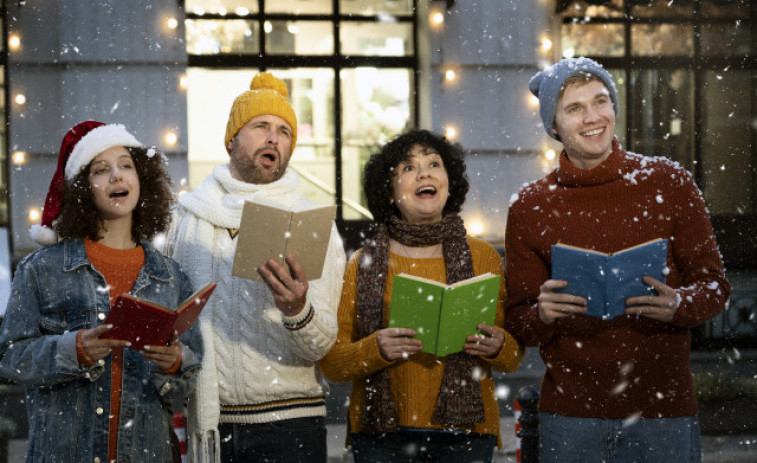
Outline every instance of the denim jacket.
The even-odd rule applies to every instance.
[[[89,367],[78,366],[76,345],[77,332],[101,324],[110,308],[109,294],[104,277],[89,262],[82,239],[70,239],[35,251],[20,262],[13,280],[11,295],[0,331],[0,375],[25,386],[29,427],[27,462],[103,462],[107,461],[111,379],[110,356]],[[202,349],[196,326],[182,335],[182,366],[175,375],[165,375],[155,363],[145,360],[139,352],[124,348],[121,407],[118,435],[117,462],[172,462],[169,435],[171,428],[172,404],[179,403],[193,385]],[[169,307],[174,307],[193,293],[192,284],[176,262],[158,252],[147,242],[143,242],[145,262],[130,293]]]

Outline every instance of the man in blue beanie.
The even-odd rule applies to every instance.
[[[558,168],[543,178],[523,187],[509,208],[505,242],[509,300],[506,329],[527,346],[539,347],[546,369],[540,396],[540,462],[612,461],[618,463],[649,461],[701,462],[701,450],[697,409],[689,358],[691,329],[721,312],[731,292],[705,203],[689,172],[666,158],[648,157],[624,151],[614,135],[616,115],[620,106],[611,75],[598,63],[586,58],[570,58],[536,74],[530,81],[530,89],[540,100],[540,113],[546,133],[563,144]],[[614,308],[621,314],[608,320],[586,314],[591,293],[581,298],[565,280],[551,278],[551,246],[560,243],[610,254],[659,238],[668,241],[667,264],[661,279],[643,275],[642,282],[654,291],[629,297]]]

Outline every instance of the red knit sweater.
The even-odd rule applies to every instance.
[[[509,210],[506,235],[506,259],[509,300],[506,329],[528,346],[539,346],[546,368],[539,405],[540,411],[567,416],[607,418],[691,416],[697,412],[689,360],[690,329],[713,317],[722,310],[730,292],[710,220],[700,193],[689,173],[677,164],[663,158],[644,157],[621,150],[614,140],[613,153],[601,165],[589,170],[577,169],[562,153],[559,168],[542,179],[522,188]],[[614,252],[656,238],[669,238],[667,285],[677,289],[681,303],[672,321],[664,324],[644,317],[623,316],[607,321],[583,315],[562,318],[549,326],[540,321],[536,304],[540,285],[550,277],[551,245],[560,242],[605,252]]]

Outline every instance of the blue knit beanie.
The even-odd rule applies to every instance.
[[[552,66],[534,75],[529,82],[529,89],[539,100],[541,117],[546,131],[550,137],[559,140],[556,134],[552,131],[558,98],[564,83],[569,77],[583,72],[592,74],[601,79],[609,91],[616,116],[619,110],[616,88],[610,74],[596,61],[583,57],[562,59]]]

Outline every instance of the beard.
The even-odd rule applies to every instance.
[[[230,167],[233,177],[238,180],[254,184],[266,184],[274,182],[282,177],[286,169],[287,164],[276,147],[276,164],[272,166],[262,165],[261,160],[263,157],[262,152],[270,150],[270,146],[255,151],[251,156],[234,149],[230,154]]]

